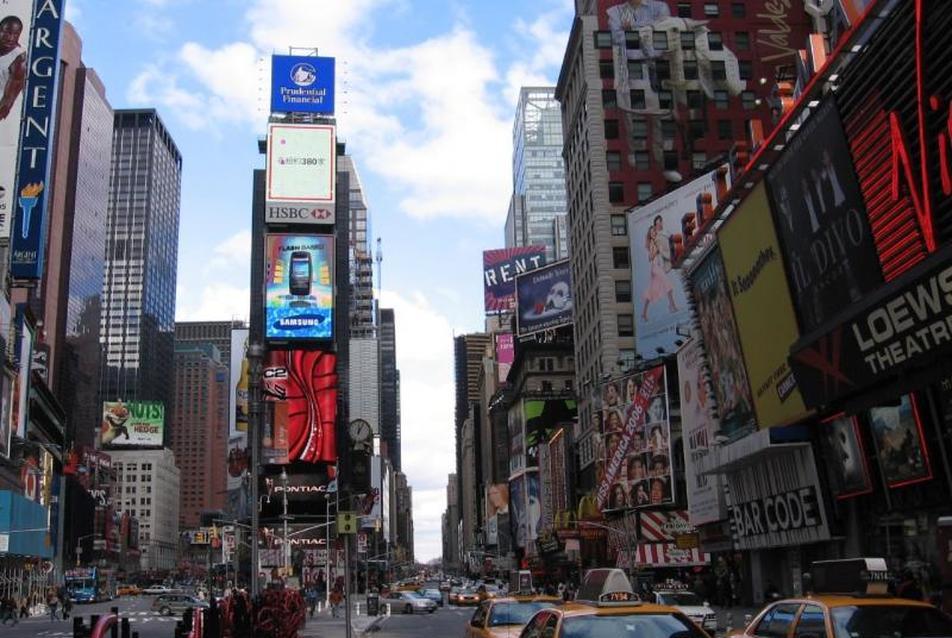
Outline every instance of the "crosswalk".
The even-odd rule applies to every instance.
[[[121,613],[120,617],[129,619],[130,623],[147,623],[151,622],[164,623],[173,623],[181,619],[176,615],[168,616],[164,616],[152,611],[126,611]],[[49,616],[37,616],[21,620],[20,624],[32,625],[33,624],[50,624],[50,622],[63,623],[63,620],[50,621]],[[36,636],[72,636],[71,630],[61,634],[59,629],[49,629],[37,633]],[[72,623],[70,619],[66,624]]]

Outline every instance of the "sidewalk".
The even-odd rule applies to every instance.
[[[344,638],[346,634],[346,627],[343,606],[337,618],[333,617],[329,609],[324,609],[312,618],[308,618],[305,626],[299,633],[300,638]],[[353,595],[352,622],[353,635],[359,636],[374,626],[378,626],[386,621],[387,616],[367,617],[366,612],[366,600],[364,595]],[[359,606],[360,615],[356,615]]]

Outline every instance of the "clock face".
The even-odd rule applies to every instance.
[[[356,442],[362,442],[368,440],[372,434],[370,424],[362,420],[358,420],[351,423],[349,427],[349,432],[352,439]]]

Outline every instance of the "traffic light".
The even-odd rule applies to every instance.
[[[357,533],[358,525],[356,512],[340,512],[337,516],[337,530],[338,536],[343,535],[352,535]]]

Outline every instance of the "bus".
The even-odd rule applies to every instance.
[[[67,594],[74,603],[93,603],[113,600],[116,596],[116,583],[114,571],[97,567],[86,567],[67,570],[64,577]]]

